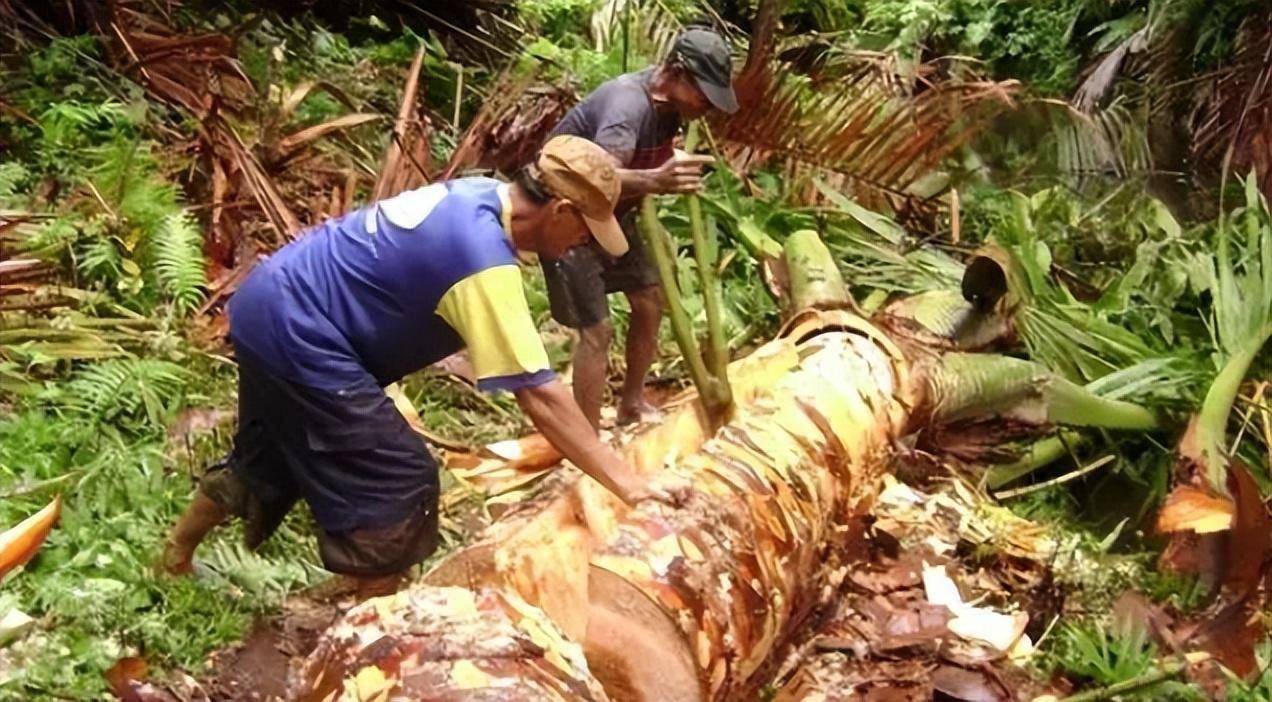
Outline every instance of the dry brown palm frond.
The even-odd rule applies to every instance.
[[[1266,12],[1247,19],[1239,30],[1236,55],[1232,61],[1208,83],[1190,120],[1193,135],[1192,154],[1197,164],[1222,177],[1254,170],[1265,193],[1272,197],[1272,12]]]
[[[443,180],[457,176],[466,170],[476,168],[491,169],[510,174],[526,163],[542,145],[550,131],[579,98],[570,87],[534,85],[535,75],[517,76],[510,68],[498,78],[489,90],[487,99],[470,123],[438,178]]]
[[[421,72],[426,49],[422,46],[416,53],[409,71],[393,132],[380,166],[379,174],[371,195],[372,202],[383,199],[426,183],[431,176],[431,154],[429,148],[430,121],[417,104]]]
[[[1075,92],[1072,102],[1077,109],[1086,112],[1092,112],[1103,104],[1121,74],[1123,67],[1129,60],[1132,55],[1143,51],[1148,47],[1151,25],[1146,25],[1121,42],[1116,47],[1097,62]]]
[[[199,116],[207,114],[215,105],[221,109],[241,107],[255,91],[250,81],[237,61],[234,40],[225,34],[184,35],[162,23],[149,13],[124,6],[111,5],[113,9],[103,29],[110,58],[120,72],[145,86],[153,95]]]
[[[955,77],[945,61],[920,65],[914,82],[901,81],[890,55],[860,52],[842,61],[843,71],[816,81],[779,60],[742,74],[735,85],[742,108],[737,114],[717,121],[715,127],[732,159],[745,165],[777,158],[839,174],[854,195],[873,203],[897,205],[897,198],[906,199],[906,189],[982,128],[993,114],[1013,107],[1018,83]]]

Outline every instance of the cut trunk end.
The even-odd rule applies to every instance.
[[[705,699],[692,653],[683,635],[665,610],[638,588],[605,568],[593,566],[589,568],[589,618],[584,649],[591,672],[613,699],[634,702],[700,702]]]
[[[790,285],[790,309],[792,313],[811,308],[830,309],[846,306],[851,300],[841,274],[829,250],[814,230],[800,230],[790,235],[784,245],[784,254]]]

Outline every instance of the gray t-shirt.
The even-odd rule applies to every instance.
[[[674,111],[660,113],[655,110],[647,89],[655,71],[652,67],[636,72],[625,74],[604,83],[566,114],[550,136],[565,134],[583,137],[599,145],[616,158],[626,169],[648,169],[661,165],[673,156],[672,140],[682,124]]]

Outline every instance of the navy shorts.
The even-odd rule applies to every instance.
[[[623,217],[622,224],[629,243],[629,251],[617,259],[610,257],[594,243],[572,249],[561,258],[542,262],[552,316],[559,324],[576,329],[591,327],[609,318],[607,295],[616,292],[626,292],[658,285],[658,273],[647,256],[642,239],[635,230],[635,212]]]
[[[205,472],[199,490],[245,521],[245,541],[254,550],[273,533],[298,500],[306,499],[319,523],[320,556],[327,570],[345,575],[376,576],[398,573],[430,556],[438,544],[438,467],[421,437],[412,430],[381,389],[372,382],[365,388],[336,392],[302,386],[274,374],[239,351],[239,422],[231,454]]]

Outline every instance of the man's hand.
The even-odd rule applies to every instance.
[[[628,506],[635,507],[639,502],[648,501],[656,501],[672,507],[680,507],[684,505],[692,492],[691,484],[687,481],[682,479],[669,479],[665,477],[660,478],[641,485],[632,490],[618,495]]]
[[[654,170],[654,194],[679,194],[700,192],[703,188],[703,168],[715,162],[711,155],[678,155]]]
[[[611,448],[601,442],[569,393],[555,379],[541,385],[516,390],[518,404],[551,444],[585,473],[597,481],[629,506],[633,506],[645,500],[655,500],[674,506],[680,503],[685,492],[669,485],[669,476],[662,476],[653,483],[648,482],[626,465]]]

